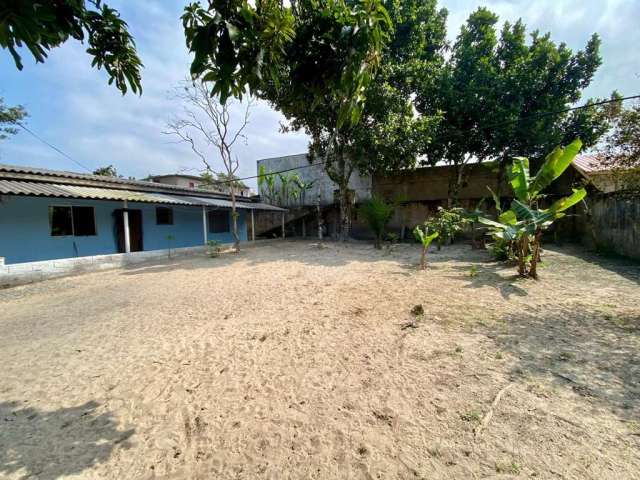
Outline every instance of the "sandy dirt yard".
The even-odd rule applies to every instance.
[[[514,269],[491,261],[488,254],[458,244],[430,254],[428,271],[415,270],[419,255],[417,245],[399,245],[392,251],[376,251],[367,244],[313,246],[311,242],[292,241],[260,246],[220,258],[192,257],[67,278],[0,291],[0,478],[7,479],[399,479],[504,478],[623,479],[640,478],[640,267],[629,262],[606,260],[567,247],[547,249],[540,282],[514,279]],[[420,303],[425,313],[414,317],[410,311]]]

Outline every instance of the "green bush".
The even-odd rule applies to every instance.
[[[431,217],[425,221],[424,226],[430,231],[438,233],[437,241],[438,251],[443,244],[452,242],[456,234],[461,232],[468,220],[463,209],[454,207],[455,208],[446,209],[439,206],[436,215]]]

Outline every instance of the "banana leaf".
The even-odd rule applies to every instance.
[[[525,157],[515,157],[511,168],[509,172],[509,180],[516,196],[521,201],[526,203],[529,199],[529,185],[530,181],[529,174],[529,160]]]
[[[560,176],[572,162],[582,147],[582,143],[580,139],[576,139],[565,148],[557,147],[546,157],[542,166],[532,181],[530,182],[528,191],[529,197],[534,197],[545,188],[554,180]]]
[[[569,196],[558,200],[551,205],[548,210],[555,212],[561,212],[573,206],[578,203],[585,198],[587,193],[583,187],[579,189],[573,189],[573,193]]]

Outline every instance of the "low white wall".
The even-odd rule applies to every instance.
[[[0,288],[30,283],[39,281],[78,273],[117,268],[125,265],[138,263],[168,257],[169,251],[165,250],[158,250],[117,254],[91,256],[53,260],[4,265],[0,261]],[[171,257],[199,254],[203,254],[206,247],[202,246],[171,249]]]

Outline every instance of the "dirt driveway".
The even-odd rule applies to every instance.
[[[620,261],[608,261],[569,249],[547,250],[540,282],[513,279],[513,269],[490,261],[488,255],[461,244],[431,254],[429,270],[417,271],[418,246],[402,245],[381,253],[364,244],[315,246],[309,242],[283,242],[217,258],[189,258],[85,275],[0,291],[0,477],[8,479],[269,478],[432,479],[505,477],[587,479],[640,478],[640,267]],[[410,310],[421,303],[425,314],[415,317]]]

